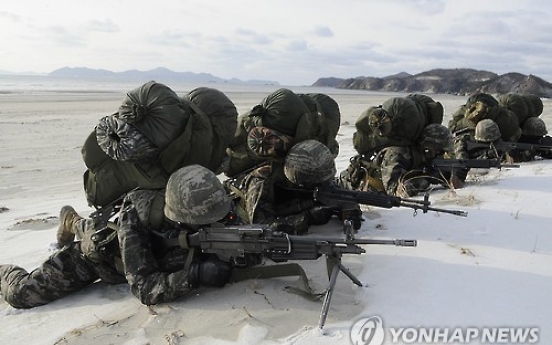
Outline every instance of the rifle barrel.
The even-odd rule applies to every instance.
[[[384,240],[372,239],[365,240],[361,239],[355,239],[355,240],[351,242],[358,245],[365,244],[387,245],[392,245],[404,247],[416,247],[417,245],[417,240],[401,239]]]
[[[463,217],[467,217],[468,213],[467,211],[459,210],[452,210],[437,208],[431,207],[427,207],[427,210],[439,212],[447,213]]]
[[[404,199],[399,197],[381,194],[369,191],[355,191],[338,188],[322,188],[318,187],[315,191],[314,199],[319,199],[342,200],[354,202],[361,204],[379,207],[388,208],[403,206],[410,207],[404,202],[424,205],[429,205],[429,203],[425,201],[410,199]]]
[[[351,245],[390,245],[411,247],[415,247],[417,244],[417,240],[397,239],[390,239],[386,240],[382,239],[345,239],[330,237],[308,236],[290,235],[288,239],[292,242],[325,242],[334,244]],[[275,236],[280,237],[276,232]]]

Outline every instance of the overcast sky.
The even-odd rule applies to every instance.
[[[5,0],[0,8],[0,71],[48,73],[64,66],[103,69],[119,72],[133,69],[148,70],[162,66],[178,72],[207,72],[222,78],[257,79],[276,81],[283,85],[310,85],[320,77],[385,76],[403,72],[414,74],[436,68],[470,68],[486,70],[500,74],[514,72],[537,75],[552,82],[552,1],[538,0],[264,0],[99,0],[89,1],[67,0]]]

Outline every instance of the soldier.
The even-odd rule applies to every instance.
[[[499,103],[492,95],[485,93],[476,93],[468,98],[466,104],[461,106],[453,115],[448,124],[449,129],[454,133],[464,130],[473,130],[480,121],[486,119],[494,121],[499,129],[503,141],[517,141],[521,133],[519,118],[511,109]]]
[[[502,145],[501,132],[499,126],[493,120],[485,119],[478,122],[474,130],[468,129],[456,133],[454,140],[455,157],[459,159],[503,159],[507,153]],[[470,145],[470,142],[481,143],[486,145]]]
[[[407,196],[416,194],[416,189],[427,187],[427,181],[419,179],[408,182],[402,180],[408,171],[420,169],[423,165],[423,155],[419,147],[420,142],[424,128],[431,124],[441,124],[443,116],[443,108],[440,103],[427,96],[420,94],[412,94],[405,97],[398,97],[390,98],[378,107],[370,107],[360,115],[355,124],[357,130],[353,136],[353,144],[359,155],[351,158],[351,163],[347,170],[340,174],[339,183],[343,188],[385,192],[390,195]],[[420,182],[424,186],[414,186]]]
[[[178,170],[171,175],[165,190],[135,190],[126,194],[117,219],[117,231],[109,227],[97,230],[93,218],[81,218],[70,205],[63,208],[60,215],[60,225],[57,237],[63,247],[47,259],[41,266],[30,272],[15,265],[0,265],[0,284],[2,297],[15,308],[30,308],[46,304],[86,287],[99,279],[108,284],[129,283],[132,292],[143,304],[150,305],[170,301],[187,294],[194,288],[200,286],[223,286],[229,281],[233,266],[213,256],[203,256],[181,247],[165,248],[157,246],[150,239],[154,230],[160,232],[177,229],[188,232],[201,225],[219,221],[229,212],[231,203],[221,183],[212,171],[198,165],[192,165]]]
[[[454,158],[454,147],[452,134],[448,128],[443,125],[437,124],[432,124],[424,127],[421,144],[424,160],[423,172],[422,177],[426,178],[429,184],[440,184],[446,187],[463,188],[465,180],[467,176],[467,171],[462,168],[455,168],[451,170],[435,168],[432,163],[434,159],[441,158]]]
[[[243,174],[241,174],[225,183],[234,199],[237,213],[246,223],[266,223],[276,227],[282,226],[299,234],[307,232],[310,226],[326,224],[334,214],[340,215],[343,210],[337,210],[312,200],[312,191],[315,186],[333,181],[336,171],[333,155],[325,145],[314,139],[309,139],[297,143],[288,151],[284,162],[276,160],[268,161]],[[353,222],[356,228],[360,227],[360,207],[351,212],[354,216]]]
[[[536,146],[530,149],[524,149],[516,148],[509,152],[510,156],[517,162],[533,161],[537,156],[544,159],[552,159],[552,137],[547,135],[548,131],[544,122],[541,118],[535,117],[531,117],[524,121],[522,128],[522,133],[518,141],[519,143],[549,146],[551,148],[542,148],[540,149]]]
[[[440,124],[430,124],[424,128],[421,138],[417,143],[409,146],[390,146],[379,151],[372,160],[368,160],[359,155],[353,158],[349,167],[340,174],[339,183],[345,188],[356,190],[384,191],[392,195],[413,196],[428,189],[431,184],[441,184],[447,187],[451,185],[457,188],[461,188],[466,176],[455,171],[441,171],[431,166],[434,158],[450,158],[453,154],[452,134],[448,128]]]
[[[467,128],[456,133],[454,137],[454,146],[455,158],[460,159],[487,159],[496,160],[509,163],[513,160],[510,154],[512,147],[506,146],[501,138],[501,132],[499,126],[493,120],[485,119],[478,122],[474,129]],[[464,168],[456,169],[456,174],[463,182],[471,168]]]

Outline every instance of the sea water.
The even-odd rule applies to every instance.
[[[380,92],[362,90],[342,89],[327,87],[300,86],[269,84],[264,85],[239,83],[192,83],[184,81],[168,80],[155,80],[168,86],[181,96],[199,86],[215,88],[225,93],[235,104],[239,113],[243,113],[255,105],[261,103],[264,97],[282,87],[288,88],[297,93],[325,93],[334,98],[339,104],[342,117],[342,123],[353,124],[363,111],[372,106],[378,106],[389,98],[406,96],[406,93]],[[40,95],[45,97],[54,94],[59,96],[64,94],[73,99],[79,95],[102,94],[113,94],[113,97],[122,97],[127,92],[136,88],[150,80],[123,80],[111,78],[72,78],[43,75],[0,75],[0,98],[13,96]],[[442,103],[445,109],[443,124],[446,125],[451,116],[466,100],[468,96],[460,96],[441,94],[429,94],[429,96]],[[552,100],[543,98],[544,110],[541,116],[545,122],[548,128],[552,128]]]

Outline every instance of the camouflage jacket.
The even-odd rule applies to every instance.
[[[154,231],[174,230],[176,225],[164,219],[162,211],[164,191],[140,190],[129,193],[124,200],[119,216],[118,231],[107,228],[96,230],[94,218],[82,219],[76,223],[78,241],[65,246],[51,255],[42,265],[30,272],[16,265],[0,265],[0,286],[2,297],[11,305],[17,308],[30,308],[43,305],[77,291],[99,279],[105,283],[116,284],[128,282],[134,295],[138,297],[143,304],[149,305],[170,301],[189,292],[188,273],[184,266],[189,252],[179,247],[166,247],[158,243],[152,235]]]
[[[185,261],[187,257],[187,251],[180,248],[160,248],[152,242],[151,230],[161,230],[177,225],[162,217],[162,208],[154,205],[163,205],[164,191],[148,190],[139,190],[128,193],[124,200],[119,216],[119,227],[117,235],[120,253],[123,264],[125,277],[131,288],[132,293],[139,298],[142,303],[147,305],[170,301],[189,292],[190,288],[188,282],[188,272],[185,267]]]
[[[285,177],[282,164],[272,162],[260,166],[234,179],[225,181],[225,186],[234,200],[233,204],[241,220],[246,223],[285,225],[292,226],[299,233],[307,232],[310,224],[306,213],[319,204],[309,198],[305,199],[304,194],[299,190],[294,190],[292,184]]]

